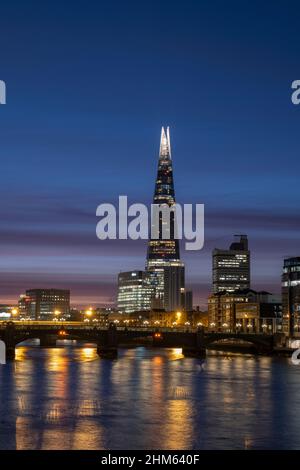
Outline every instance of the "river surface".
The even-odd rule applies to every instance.
[[[117,361],[99,359],[94,348],[87,345],[81,348],[72,346],[46,349],[30,346],[18,346],[16,361],[0,366],[0,449],[185,449],[300,449],[300,366],[292,365],[289,359],[235,355],[210,354],[205,361],[183,357],[179,349],[120,349]]]

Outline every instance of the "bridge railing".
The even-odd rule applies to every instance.
[[[109,326],[103,326],[91,325],[85,324],[81,322],[65,322],[61,323],[55,322],[45,322],[47,321],[39,322],[13,322],[14,328],[18,330],[38,330],[45,329],[58,330],[62,329],[71,330],[73,329],[87,331],[107,331],[109,328]],[[153,333],[158,329],[162,332],[195,332],[198,330],[196,328],[172,327],[160,327],[158,328],[156,324],[155,326],[138,326],[134,327],[130,326],[116,326],[117,331],[137,331]],[[4,330],[7,326],[7,323],[0,323],[0,330]]]
[[[32,321],[4,321],[0,322],[0,331],[4,331],[8,324],[12,324],[16,330],[51,330],[55,332],[61,329],[72,330],[74,329],[84,331],[106,331],[109,329],[109,325],[106,326],[81,322],[70,322],[66,321],[62,322],[58,321]],[[150,335],[157,330],[168,333],[174,332],[179,333],[195,333],[198,331],[198,327],[184,326],[179,326],[169,327],[156,325],[122,326],[114,325],[118,331],[122,332],[126,331],[141,332],[149,332]],[[230,332],[220,332],[212,331],[204,327],[203,331],[204,335],[210,336],[209,335],[227,337],[237,336],[241,337],[252,336],[254,335],[259,336],[269,336],[271,335],[263,332],[244,332],[240,331]]]

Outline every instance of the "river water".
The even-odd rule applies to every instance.
[[[0,449],[185,449],[300,449],[300,366],[292,365],[289,359],[235,355],[210,354],[205,361],[183,357],[179,349],[121,349],[117,360],[100,360],[91,344],[80,348],[72,346],[48,349],[25,346],[18,347],[16,361],[0,366]]]

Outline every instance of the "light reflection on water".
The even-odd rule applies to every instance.
[[[80,348],[66,347],[48,349],[24,346],[17,348],[16,361],[0,367],[0,449],[211,449],[300,448],[300,368],[290,364],[289,360],[263,357],[210,355],[205,362],[191,358],[184,358],[178,349],[163,350],[138,348],[119,351],[119,359],[111,361],[99,359],[95,348],[90,345]]]

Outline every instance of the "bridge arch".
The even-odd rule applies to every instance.
[[[231,342],[233,345],[249,346],[255,347],[256,350],[271,350],[273,345],[273,340],[272,336],[250,334],[224,333],[209,333],[205,335],[203,342],[205,346],[208,347],[214,345],[220,345],[228,343],[228,346]]]

